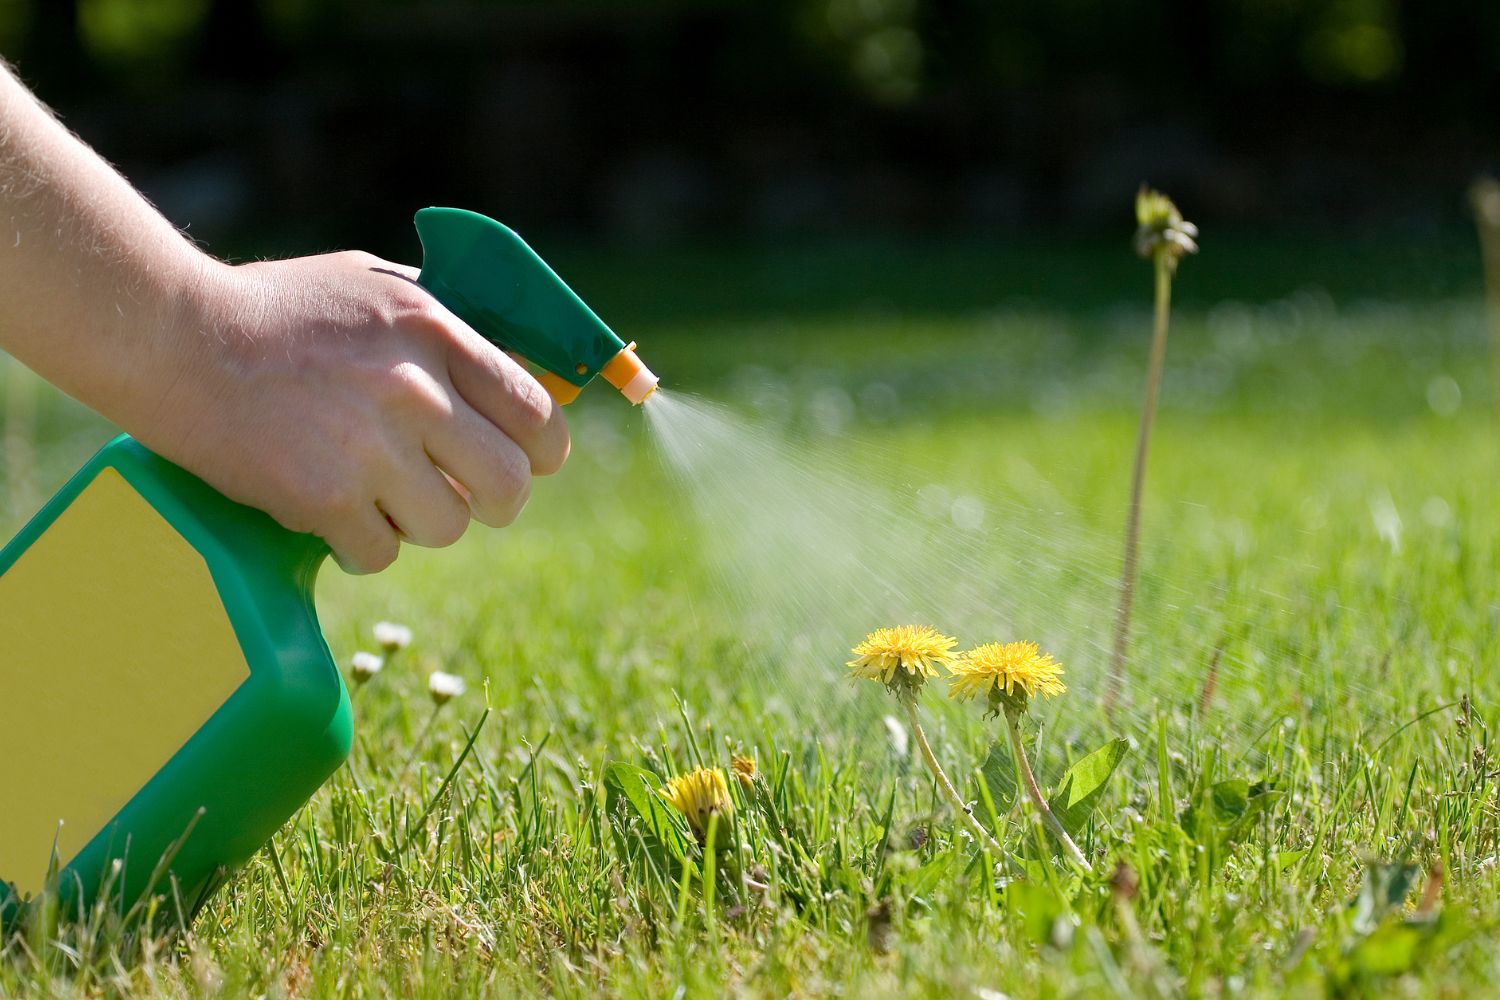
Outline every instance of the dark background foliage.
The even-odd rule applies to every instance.
[[[474,206],[527,229],[656,244],[678,240],[1029,233],[1042,229],[1118,231],[1129,224],[1129,195],[1143,179],[1167,189],[1204,225],[1289,229],[1437,229],[1463,216],[1465,184],[1500,155],[1500,5],[1479,0],[770,0],[406,0],[0,0],[0,48],[41,95],[181,223],[221,253],[262,253],[326,244],[408,252],[404,216],[431,202]]]

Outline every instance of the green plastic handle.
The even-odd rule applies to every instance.
[[[432,207],[418,211],[414,221],[425,254],[418,282],[448,309],[497,346],[519,354],[575,386],[584,386],[626,346],[515,232],[493,219],[468,210]]]

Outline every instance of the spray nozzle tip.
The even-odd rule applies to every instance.
[[[632,342],[618,353],[602,368],[601,373],[608,382],[613,385],[634,405],[641,405],[658,387],[659,379],[640,359],[635,352],[636,344]]]

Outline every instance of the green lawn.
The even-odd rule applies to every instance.
[[[647,256],[621,265],[580,250],[574,282],[673,387],[723,402],[745,423],[744,450],[715,455],[690,487],[664,467],[640,414],[596,387],[573,410],[574,456],[508,531],[476,531],[450,551],[408,551],[388,574],[356,580],[326,571],[319,602],[334,651],[344,663],[383,618],[411,625],[417,640],[355,697],[360,730],[352,760],[182,935],[126,936],[110,923],[26,928],[0,951],[0,995],[444,996],[458,994],[867,996],[1484,995],[1500,977],[1500,820],[1490,743],[1500,648],[1500,436],[1492,423],[1484,329],[1466,244],[1455,236],[1440,253],[1242,240],[1186,262],[1153,455],[1128,706],[1111,722],[1101,700],[1148,319],[1149,269],[1126,248],[1047,247],[1038,256],[976,249],[758,257],[746,252]],[[923,709],[936,754],[1012,858],[981,854],[881,717],[899,712],[878,686],[845,680],[846,650],[868,630],[909,609],[965,640],[1036,638],[1064,662],[1069,693],[1032,709],[1040,782],[1050,790],[1073,761],[1118,735],[1130,748],[1078,838],[1096,871],[1083,877],[1054,854],[1002,768],[982,769],[1000,728],[929,687]],[[757,757],[761,784],[740,790],[731,855],[664,862],[643,823],[608,798],[606,768],[620,761],[669,777],[701,762],[727,769],[731,752]],[[39,452],[19,485],[14,434],[4,484],[11,524],[108,434],[95,420],[45,390],[7,413],[33,413]],[[471,690],[432,717],[425,676],[438,668],[467,677]],[[1118,864],[1138,890],[1112,888]]]

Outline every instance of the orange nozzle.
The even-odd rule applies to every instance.
[[[660,379],[639,359],[635,352],[636,345],[633,341],[602,367],[601,373],[606,380],[620,391],[632,404],[639,405],[656,390]]]

